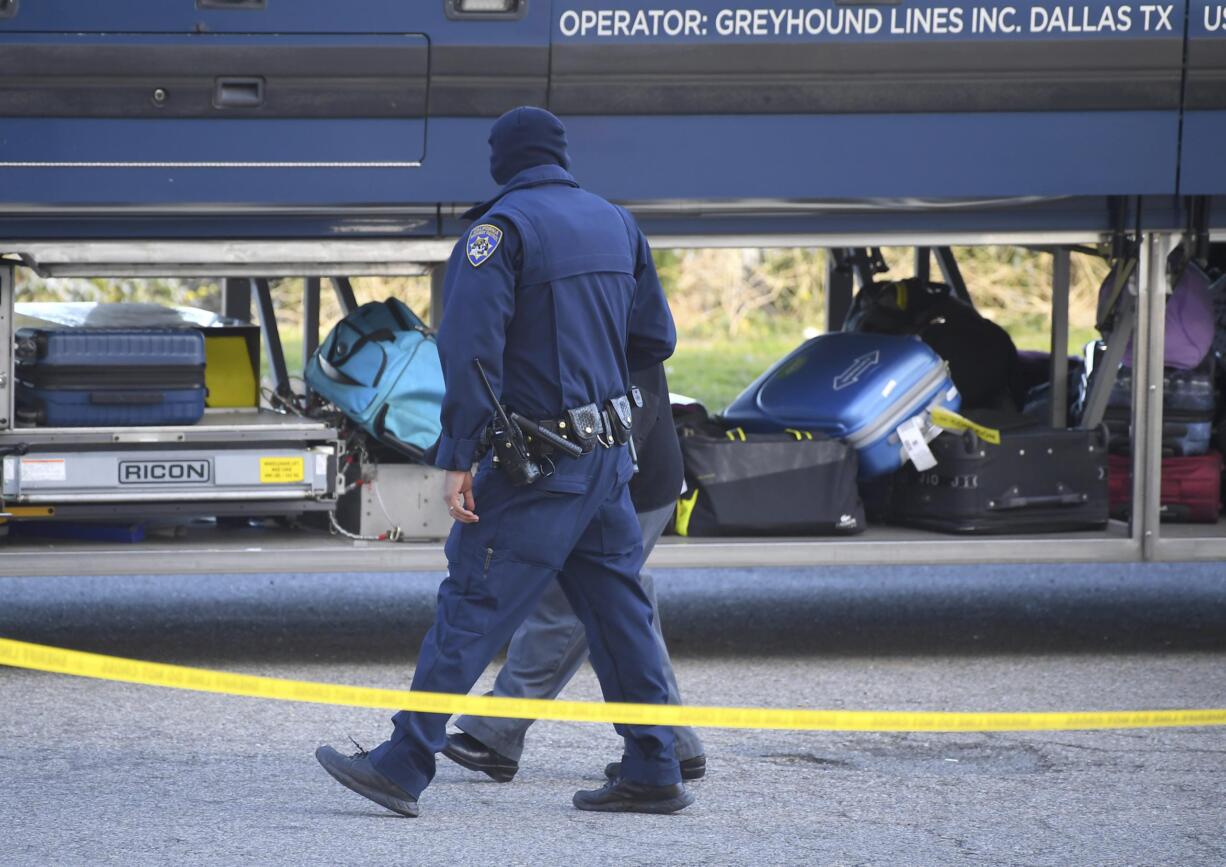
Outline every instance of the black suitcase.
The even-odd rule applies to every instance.
[[[1213,418],[1201,415],[1164,411],[1162,425],[1162,457],[1202,456],[1208,452],[1212,443]],[[1110,449],[1113,454],[1132,455],[1131,409],[1108,408],[1104,415],[1104,422],[1110,432]]]
[[[710,424],[699,427],[683,426],[679,430],[687,488],[679,500],[675,528],[679,536],[855,534],[864,531],[866,522],[857,487],[858,462],[855,450],[843,442],[813,432],[747,433],[738,428],[725,432]]]
[[[1164,368],[1162,436],[1162,451],[1164,457],[1205,455],[1210,449],[1216,405],[1215,360],[1211,357],[1197,369]],[[1126,366],[1121,366],[1104,415],[1111,437],[1111,452],[1118,454],[1132,454],[1131,424],[1132,370]]]
[[[1001,430],[1001,445],[986,444],[974,432],[946,432],[929,444],[938,462],[935,468],[921,472],[908,465],[895,476],[891,501],[891,520],[904,525],[952,533],[1032,533],[1104,528],[1108,520],[1107,432],[1103,427],[1092,431],[1051,429],[1019,416],[997,417],[985,413],[971,415],[974,421]]]

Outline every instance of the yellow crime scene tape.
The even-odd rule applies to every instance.
[[[561,721],[752,729],[881,732],[967,732],[1161,728],[1226,725],[1226,709],[1013,713],[861,711],[658,705],[505,698],[393,690],[284,679],[216,671],[94,654],[0,638],[0,665],[111,681],[276,700],[381,709]]]
[[[993,445],[1001,445],[1001,435],[999,430],[981,425],[963,416],[941,407],[935,407],[929,413],[932,423],[941,428],[952,431],[973,431],[983,440]]]

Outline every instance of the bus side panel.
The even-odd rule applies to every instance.
[[[464,21],[449,19],[446,0],[268,0],[262,3],[255,0],[250,5],[224,0],[123,0],[119,2],[100,2],[96,0],[20,0],[9,18],[0,13],[0,31],[31,32],[218,33],[322,33],[389,34],[423,32],[433,34],[448,27],[460,27],[472,44],[509,44],[515,42],[509,31],[547,36],[548,14],[549,0],[533,0],[525,6],[526,15],[509,20],[476,16]]]
[[[196,0],[135,0],[122,4],[100,4],[90,0],[48,0],[18,4],[14,15],[0,20],[0,200],[7,211],[31,214],[80,208],[272,210],[308,207],[321,210],[476,200],[489,191],[484,143],[490,118],[515,105],[547,102],[549,0],[532,0],[518,20],[449,19],[444,0],[348,0],[344,3],[302,0],[254,9],[196,9]],[[468,152],[477,154],[456,177],[438,174],[464,136],[445,137],[435,152],[427,140],[427,116],[483,120]],[[437,220],[421,224],[423,231],[437,230]]]
[[[1181,10],[1173,10],[1172,31],[1142,29],[1140,13],[1128,4],[1098,0],[1085,7],[1097,31],[1070,20],[1054,0],[1017,4],[1013,19],[970,32],[976,13],[963,1],[962,32],[919,33],[910,13],[931,14],[931,5],[908,0],[877,13],[902,16],[901,33],[890,24],[874,34],[756,34],[761,11],[767,32],[782,5],[762,0],[687,6],[618,0],[532,0],[520,21],[456,21],[445,18],[443,0],[353,0],[344,4],[305,0],[246,12],[195,10],[193,0],[135,0],[129,5],[49,0],[20,4],[17,17],[0,21],[0,38],[35,41],[38,27],[104,32],[185,32],[200,23],[202,32],[178,39],[265,39],[285,46],[325,27],[354,39],[394,39],[395,29],[429,40],[428,133],[423,150],[415,129],[389,130],[383,118],[341,118],[307,136],[294,116],[273,118],[278,134],[265,137],[245,120],[91,118],[105,134],[83,140],[66,117],[0,116],[0,154],[12,154],[0,196],[11,214],[87,207],[255,210],[293,207],[332,210],[466,204],[490,195],[485,142],[491,118],[520,102],[546,103],[564,115],[572,132],[576,173],[585,184],[617,199],[949,197],[1175,194],[1181,49]],[[182,136],[182,150],[197,163],[218,152],[254,154],[256,164],[286,153],[315,167],[140,166],[175,148],[177,131],[204,122],[216,124],[208,134]],[[666,27],[671,12],[698,16],[693,33],[640,35],[637,12],[662,12],[654,21]],[[125,168],[62,164],[92,149]],[[805,6],[829,16],[852,7],[825,0]],[[16,167],[45,153],[60,165]],[[747,32],[720,33],[729,16]],[[1131,26],[1121,30],[1125,6],[1132,8]],[[587,13],[594,25],[580,33]],[[258,36],[272,29],[290,36]]]
[[[1226,111],[1189,111],[1184,115],[1183,141],[1180,180],[1180,195],[1226,195],[1226,161],[1223,157],[1223,148],[1226,141]]]
[[[1144,13],[1135,4],[1106,0],[1073,5],[1036,0],[1007,6],[966,1],[936,4],[909,0],[886,6],[818,2],[799,7],[762,0],[674,5],[647,0],[556,0],[551,69],[551,107],[565,116],[604,115],[594,126],[619,137],[607,151],[626,174],[624,184],[640,188],[634,167],[649,166],[651,176],[675,180],[664,196],[706,188],[706,196],[778,195],[781,178],[789,178],[793,196],[1046,195],[1174,194],[1183,50],[1182,7]],[[656,144],[664,133],[683,144],[666,152]],[[589,122],[577,117],[571,126],[584,131]]]
[[[587,187],[616,200],[759,198],[794,199],[1099,195],[1119,193],[1170,195],[1174,188],[1175,132],[1144,112],[1079,114],[758,116],[754,117],[567,117],[575,174]],[[7,171],[5,198],[12,203],[38,203],[47,208],[135,201],[152,207],[192,203],[345,208],[482,201],[496,190],[488,174],[487,118],[445,118],[431,121],[429,146],[421,169],[174,169]]]
[[[834,198],[1070,196],[1124,193],[1170,195],[1175,187],[1176,138],[1165,113],[961,114],[714,117],[575,117],[567,120],[577,171],[587,186],[615,199],[644,201],[655,198]]]
[[[0,106],[4,135],[0,143],[0,160],[6,168],[67,168],[86,166],[97,171],[157,165],[168,168],[266,167],[300,163],[416,163],[424,156],[428,43],[423,36],[273,36],[97,34],[0,34]]]
[[[1226,161],[1222,156],[1226,140],[1226,3],[1221,0],[1192,0],[1189,20],[1188,63],[1181,159],[1180,193],[1184,195],[1226,195]]]

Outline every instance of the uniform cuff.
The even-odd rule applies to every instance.
[[[476,460],[476,456],[481,444],[480,440],[472,439],[459,439],[453,438],[444,433],[440,437],[437,444],[437,451],[433,461],[435,466],[446,470],[459,471],[466,471],[471,469]]]

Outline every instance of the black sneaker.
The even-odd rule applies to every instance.
[[[623,780],[607,782],[600,790],[577,791],[573,798],[573,805],[579,810],[605,812],[632,812],[662,814],[674,813],[694,803],[694,797],[681,783],[665,786],[651,786]]]
[[[682,781],[691,781],[701,779],[706,775],[706,762],[705,755],[700,755],[679,762]],[[621,762],[614,762],[607,765],[604,772],[607,779],[614,780],[620,778]]]
[[[467,733],[459,732],[448,736],[442,754],[467,769],[484,773],[492,779],[501,783],[510,782],[519,770],[517,762],[498,753]]]
[[[419,815],[418,800],[376,769],[370,759],[368,752],[359,748],[359,752],[347,757],[329,746],[320,746],[315,753],[316,759],[333,778],[347,788],[400,815],[413,818]]]

